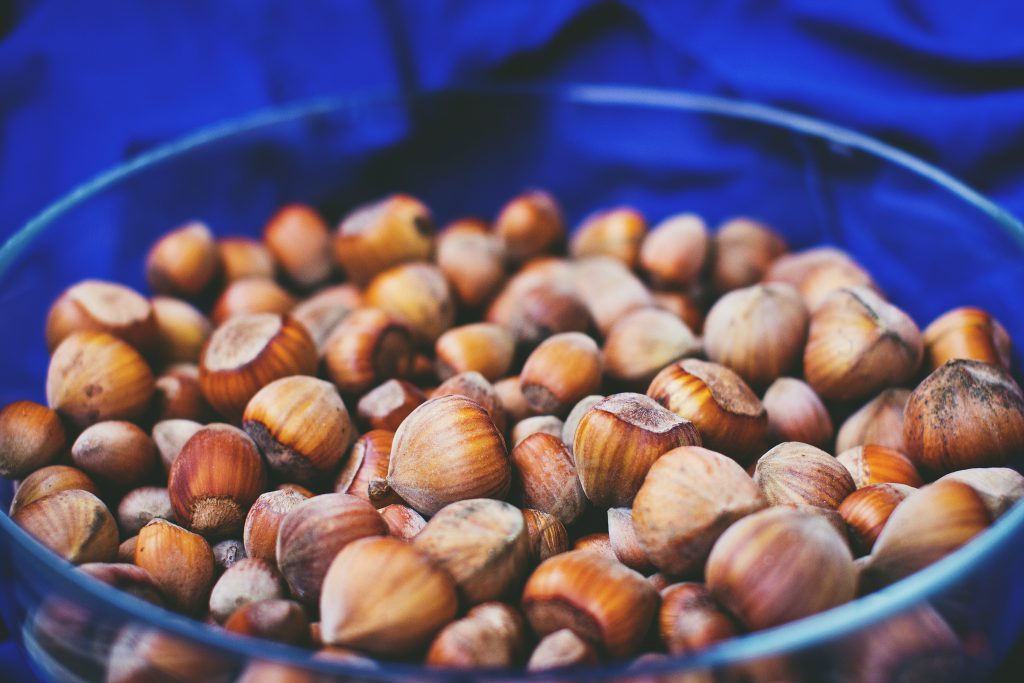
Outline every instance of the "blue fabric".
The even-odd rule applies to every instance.
[[[685,88],[753,100],[819,116],[880,137],[941,166],[1020,215],[1024,213],[1024,47],[1019,34],[1024,5],[1016,0],[962,3],[927,0],[863,0],[851,4],[813,0],[621,0],[518,0],[514,2],[383,0],[276,2],[265,0],[79,2],[0,0],[0,238],[6,238],[34,213],[79,182],[147,148],[213,122],[271,105],[325,94],[369,89],[430,87],[479,82],[611,82]],[[0,680],[26,680],[9,667],[9,653],[0,650]]]

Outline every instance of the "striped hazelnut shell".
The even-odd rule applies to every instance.
[[[845,498],[857,488],[849,471],[833,456],[810,445],[797,442],[784,442],[771,449],[757,461],[753,478],[771,505],[789,504],[810,506],[836,510]]]
[[[907,457],[898,451],[883,446],[866,445],[852,448],[838,454],[836,458],[851,474],[858,488],[874,484],[887,483],[897,483],[916,488],[922,486],[922,479],[914,465]]]
[[[113,517],[103,502],[90,492],[75,489],[57,492],[34,501],[19,508],[12,517],[13,521],[60,557],[74,564],[94,562],[112,562],[116,560],[119,542],[117,525]]]

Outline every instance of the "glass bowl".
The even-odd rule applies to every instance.
[[[0,400],[42,399],[47,356],[42,331],[48,305],[69,283],[95,276],[142,288],[145,251],[160,233],[194,218],[205,220],[217,234],[257,234],[275,207],[294,200],[314,204],[332,221],[357,204],[394,191],[411,192],[431,205],[440,224],[462,215],[491,216],[507,198],[527,187],[548,188],[562,201],[571,226],[593,209],[629,203],[653,220],[682,210],[699,212],[713,225],[733,215],[750,215],[777,227],[795,249],[825,242],[840,245],[868,267],[889,297],[923,326],[949,307],[983,305],[1002,321],[1016,340],[1024,340],[1024,226],[985,198],[927,163],[853,131],[762,106],[689,93],[599,86],[579,86],[552,90],[486,90],[331,98],[266,111],[206,130],[143,154],[75,189],[22,228],[0,250],[0,319],[7,331],[0,368]],[[1019,503],[986,533],[946,559],[884,590],[814,617],[726,642],[691,657],[653,659],[627,669],[625,664],[542,675],[543,680],[839,681],[979,680],[1009,651],[1021,631],[1024,609],[1024,509]],[[149,652],[164,668],[137,680],[229,681],[234,680],[516,680],[527,675],[509,671],[458,673],[387,662],[375,668],[312,659],[306,650],[233,636],[143,602],[85,577],[35,542],[4,514],[0,518],[5,622],[42,678],[63,681],[123,680],[139,653]],[[0,497],[6,510],[13,491],[4,480]]]

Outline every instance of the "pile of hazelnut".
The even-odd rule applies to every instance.
[[[616,208],[591,214],[568,238],[560,208],[549,194],[534,190],[509,200],[492,223],[462,218],[435,235],[431,213],[418,199],[398,194],[352,211],[333,231],[309,206],[287,205],[268,221],[261,240],[215,236],[199,222],[171,231],[151,247],[145,267],[152,298],[119,284],[89,279],[65,290],[48,311],[46,406],[21,400],[0,411],[0,474],[18,480],[11,517],[46,546],[93,577],[229,632],[312,648],[315,656],[375,666],[374,660],[422,661],[431,666],[552,668],[694,652],[722,640],[807,617],[899,580],[962,547],[1024,494],[1024,478],[1008,466],[1024,449],[1024,395],[1010,373],[1010,339],[998,321],[976,307],[951,310],[924,329],[885,298],[868,272],[843,251],[824,246],[790,254],[777,232],[749,218],[730,219],[712,234],[694,213],[671,216],[651,228],[633,208]],[[116,683],[183,666],[132,632],[114,644],[107,679]],[[935,615],[921,657],[958,636]],[[896,666],[868,653],[857,666]]]

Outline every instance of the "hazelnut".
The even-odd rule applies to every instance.
[[[309,482],[334,471],[353,438],[354,429],[345,405],[334,386],[328,382],[310,376],[291,376],[276,380],[261,388],[248,402],[242,420],[243,428],[256,444],[267,460],[268,466],[279,475],[292,481]]]
[[[265,278],[243,278],[232,282],[224,289],[215,303],[211,312],[212,321],[218,326],[235,316],[264,313],[285,314],[292,310],[298,301],[273,280]]]
[[[307,500],[306,496],[291,490],[276,490],[261,494],[251,506],[244,522],[242,539],[246,556],[276,564],[276,548],[279,528],[286,515],[301,503]]]
[[[838,508],[839,513],[845,523],[855,547],[864,554],[870,554],[878,537],[895,508],[909,495],[916,491],[913,487],[897,483],[875,483],[859,488],[848,496]]]
[[[713,260],[711,277],[714,288],[723,293],[755,284],[763,279],[773,261],[787,252],[787,246],[782,236],[765,224],[746,217],[737,217],[727,221],[720,226],[712,239]]]
[[[573,453],[579,478],[588,499],[600,508],[632,506],[633,499],[654,462],[665,453],[679,446],[701,445],[701,440],[696,428],[691,422],[661,407],[651,399],[641,394],[625,393],[610,396],[596,404],[583,416],[575,433]]]
[[[151,414],[155,421],[174,420],[187,420],[206,423],[213,420],[215,414],[202,392],[198,366],[187,364],[178,364],[168,368],[156,379]]]
[[[442,272],[435,265],[423,263],[409,263],[396,266],[377,275],[369,284],[365,292],[366,301],[369,305],[379,308],[409,328],[414,342],[421,346],[433,346],[439,336],[455,322],[455,306],[449,286]]]
[[[68,288],[54,301],[47,316],[45,333],[47,346],[51,353],[72,333],[80,331],[104,332],[123,340],[141,353],[148,355],[155,350],[160,336],[153,308],[145,298],[131,288],[120,284],[98,280],[84,280]]]
[[[554,555],[565,552],[569,549],[569,540],[565,526],[553,515],[525,507],[522,511],[530,544],[530,552],[532,563],[537,564]]]
[[[814,312],[819,309],[831,293],[841,288],[852,287],[861,287],[872,291],[880,295],[880,291],[869,274],[859,265],[850,258],[840,258],[819,264],[811,268],[800,281],[798,287],[800,292],[809,311]]]
[[[614,657],[625,657],[637,652],[657,612],[659,599],[657,592],[641,575],[610,557],[588,550],[576,550],[556,555],[543,562],[528,579],[523,594],[523,609],[535,633],[541,638],[567,627],[585,641],[599,646]]]
[[[309,623],[303,607],[294,601],[273,598],[248,602],[233,611],[224,624],[225,630],[237,634],[265,639],[286,644],[302,646],[309,642]]]
[[[659,308],[673,313],[684,322],[689,329],[695,334],[700,334],[704,324],[704,312],[694,297],[682,292],[670,291],[653,291],[651,295],[654,305]]]
[[[219,623],[226,621],[236,610],[246,604],[258,601],[283,598],[285,590],[281,576],[271,564],[262,559],[246,558],[235,563],[224,572],[214,585],[210,594],[209,603],[210,615]]]
[[[306,498],[312,498],[315,494],[307,488],[298,484],[289,482],[279,483],[275,490],[290,491],[298,493]]]
[[[969,485],[979,496],[986,506],[993,520],[997,519],[1013,506],[1017,501],[1024,497],[1024,476],[1012,469],[1003,467],[973,468],[950,473],[944,476],[940,480],[954,480]]]
[[[522,392],[520,376],[516,375],[499,380],[493,386],[499,397],[508,419],[513,423],[517,423],[529,417],[538,415],[527,402]]]
[[[929,485],[908,495],[893,511],[874,544],[866,570],[875,585],[889,585],[945,557],[988,528],[992,520],[984,502],[970,486],[954,480],[947,480]]]
[[[145,268],[147,281],[155,293],[189,299],[198,297],[213,281],[219,270],[220,262],[218,251],[210,230],[201,222],[193,221],[164,235],[151,248],[147,256]]]
[[[852,400],[865,398],[888,386],[897,385],[911,378],[921,363],[923,349],[920,332],[912,320],[902,311],[883,300],[871,290],[861,287],[835,290],[812,315],[804,355],[804,373],[807,382],[825,399]]]
[[[951,310],[933,321],[923,332],[926,361],[925,365],[929,371],[937,369],[949,360],[960,358],[980,361],[999,366],[1008,371],[1011,369],[1011,339],[1001,323],[985,311],[977,308],[964,307]]]
[[[291,312],[292,316],[305,326],[319,351],[323,353],[327,341],[339,323],[353,311],[363,305],[362,293],[353,283],[344,283],[339,285],[330,286],[320,290],[296,306]]]
[[[768,419],[764,406],[739,375],[722,365],[695,359],[685,359],[665,367],[652,381],[647,391],[647,395],[677,415],[691,421],[699,432],[704,445],[713,450],[722,452],[742,463],[748,463],[754,455],[762,451],[767,432]]]
[[[343,394],[361,394],[388,379],[407,375],[411,369],[412,359],[412,339],[408,329],[379,309],[366,308],[355,310],[336,326],[322,348],[328,378],[336,385]]]
[[[333,265],[331,251],[332,245],[327,225],[313,208],[302,204],[290,204],[282,208],[270,218],[263,231],[264,242],[288,279],[300,288],[309,289],[325,281],[331,274]]]
[[[762,399],[768,418],[768,429],[767,436],[769,443],[778,443],[786,441],[797,441],[809,444],[819,448],[826,448],[831,444],[834,432],[831,418],[823,402],[810,386],[801,380],[788,377],[780,377],[769,386]]]
[[[599,553],[607,558],[613,559],[617,562],[619,561],[612,548],[609,534],[605,532],[595,532],[578,537],[572,547],[573,550],[586,550]]]
[[[450,283],[458,301],[468,309],[481,309],[496,295],[506,276],[504,247],[499,239],[486,233],[486,226],[481,227],[482,231],[460,228],[463,222],[451,225],[438,237],[436,255],[437,265]]]
[[[153,519],[141,529],[137,541],[134,563],[148,571],[161,590],[171,607],[186,614],[196,615],[206,608],[209,594],[213,585],[215,568],[213,552],[204,538],[165,520]]]
[[[835,457],[810,445],[797,442],[785,442],[776,446],[763,455],[757,462],[753,478],[771,505],[790,504],[810,506],[836,510],[844,499],[857,488],[849,471]]]
[[[34,502],[52,494],[69,490],[83,490],[98,496],[99,490],[90,477],[77,468],[63,465],[50,465],[39,469],[29,475],[19,483],[14,493],[9,514],[14,517],[18,510]]]
[[[766,386],[776,379],[790,372],[799,362],[807,335],[809,316],[798,292],[791,286],[784,283],[767,283],[734,290],[720,298],[709,310],[704,326],[704,347],[709,359],[732,369],[751,385]]]
[[[573,284],[577,295],[583,303],[601,334],[606,336],[615,322],[628,312],[638,309],[652,307],[654,303],[652,296],[644,283],[619,261],[611,257],[603,256],[596,256],[582,259],[576,262],[572,271]]]
[[[480,322],[453,328],[443,333],[437,340],[435,345],[437,376],[445,380],[459,373],[475,371],[492,383],[505,375],[512,366],[515,350],[515,340],[509,332],[501,326],[493,323]]]
[[[433,515],[449,503],[470,498],[485,497],[504,498],[510,489],[511,467],[502,436],[485,409],[466,397],[453,395],[429,400],[414,410],[398,429],[394,439],[386,483],[412,507],[425,516]]]
[[[580,421],[587,412],[595,405],[603,400],[605,396],[593,394],[585,397],[578,401],[570,411],[564,422],[561,437],[571,454],[573,451],[573,447],[576,431]]]
[[[172,419],[159,421],[153,427],[151,433],[152,439],[158,451],[165,470],[169,472],[174,461],[180,453],[181,449],[193,435],[204,426],[198,422],[184,419]]]
[[[909,389],[897,388],[886,389],[847,418],[838,431],[836,442],[836,451],[841,453],[855,446],[872,444],[886,447],[902,453],[906,451],[903,439],[904,410],[911,393]]]
[[[225,424],[211,424],[196,432],[181,449],[170,470],[168,482],[168,489],[175,517],[185,526],[199,533],[214,538],[222,538],[235,535],[240,532],[247,512],[265,487],[265,474],[260,454],[252,440],[241,430]]]
[[[137,534],[119,544],[116,562],[133,565],[138,538]]]
[[[653,280],[663,285],[678,287],[683,287],[694,282],[704,267],[709,253],[709,235],[704,221],[696,214],[684,213],[667,218],[653,227],[643,242],[640,253],[640,264]]]
[[[66,441],[65,431],[57,414],[51,409],[34,402],[21,400],[7,405],[0,412],[0,475],[12,479],[22,479],[40,468],[51,464],[64,452]]]
[[[121,421],[104,421],[95,423],[83,431],[72,445],[71,456],[73,463],[99,483],[122,490],[141,485],[156,465],[157,455],[155,444],[146,432],[131,422]]]
[[[512,199],[503,207],[494,222],[493,227],[494,232],[503,245],[509,258],[515,261],[524,261],[528,259],[553,250],[563,242],[565,235],[564,223],[560,207],[554,197],[543,191],[531,190]]]
[[[718,453],[699,447],[681,447],[667,452],[655,461],[634,500],[632,522],[638,542],[651,562],[664,573],[676,576],[699,571],[716,541],[729,526],[741,518],[767,507],[768,503],[758,486],[736,462]]]
[[[386,497],[378,501],[370,498],[368,487],[374,480],[386,478],[389,465],[394,436],[394,432],[376,428],[358,437],[350,449],[345,462],[335,481],[335,492],[350,494],[371,502],[378,508],[395,503],[400,503],[401,499],[388,489]]]
[[[905,407],[903,434],[906,455],[921,469],[928,472],[943,473],[965,468],[1004,465],[1024,450],[1024,393],[1009,373],[999,367],[978,361],[957,359],[949,361],[926,377],[912,393]]]
[[[164,607],[164,600],[161,590],[147,570],[129,563],[119,563],[89,563],[80,565],[79,569],[84,573],[104,583],[157,606]]]
[[[155,629],[144,629],[138,626],[130,625],[122,627],[110,648],[107,660],[106,683],[139,683],[179,681],[212,681],[227,680],[236,664],[221,652]]]
[[[537,433],[544,433],[555,437],[556,439],[561,440],[564,425],[563,421],[552,415],[542,415],[526,418],[513,425],[511,442],[516,446],[527,437]]]
[[[62,558],[74,564],[93,562],[113,562],[116,558],[119,544],[117,525],[104,503],[91,493],[82,490],[72,489],[57,492],[22,505],[14,513],[11,519],[41,543]]]
[[[820,516],[809,512],[781,507],[773,507],[744,517],[729,527],[712,548],[705,570],[707,585],[716,600],[752,630],[766,629],[823,611],[854,599],[857,585],[857,573],[847,542]]]
[[[865,681],[928,681],[932,683],[951,683],[962,679],[965,668],[965,644],[931,605],[924,603],[879,622],[857,633],[848,644],[850,655],[843,658],[852,670],[850,680]]]
[[[571,524],[582,515],[586,507],[586,499],[577,474],[572,455],[560,439],[545,433],[536,433],[527,437],[512,449],[511,460],[522,490],[522,505],[553,515],[565,525]]]
[[[242,560],[246,559],[247,555],[246,550],[242,541],[238,539],[225,539],[213,545],[211,549],[213,553],[216,573],[221,573],[229,569]]]
[[[117,510],[117,519],[124,536],[136,536],[144,525],[153,519],[157,518],[174,521],[173,512],[168,491],[165,487],[146,486],[134,489],[126,494],[119,503]]]
[[[373,203],[356,208],[339,223],[333,238],[334,259],[342,267],[349,279],[359,285],[365,285],[376,275],[399,263],[427,260],[432,248],[434,225],[429,208],[409,195],[395,194]]]
[[[356,539],[388,534],[388,527],[374,507],[364,500],[345,494],[324,494],[309,499],[295,506],[280,523],[276,550],[277,564],[296,599],[309,604],[316,604],[329,566],[339,551]]]
[[[254,277],[273,279],[276,273],[276,265],[273,255],[263,242],[246,237],[227,237],[219,239],[216,243],[223,281],[229,283],[243,278]]]
[[[466,616],[450,623],[441,630],[430,645],[425,660],[426,666],[462,668],[487,667],[508,667],[518,664],[525,653],[527,635],[522,617],[515,609],[502,603],[492,602],[478,605],[470,610]]]
[[[634,269],[638,262],[641,244],[647,232],[646,221],[640,212],[630,207],[618,207],[593,213],[575,230],[570,241],[569,251],[573,258],[582,258],[590,256],[603,255],[613,257],[621,261],[630,269]]]
[[[238,315],[215,330],[204,348],[200,364],[200,382],[204,395],[211,406],[231,421],[240,420],[248,402],[260,389],[274,380],[292,375],[312,375],[316,373],[318,357],[315,345],[303,326],[292,318],[269,313]]]
[[[644,574],[654,572],[654,567],[644,549],[639,543],[634,526],[632,510],[628,508],[609,508],[607,512],[607,519],[609,543],[616,558],[625,565]]]
[[[166,363],[197,363],[202,347],[212,330],[211,323],[204,314],[187,302],[173,298],[156,296],[150,302],[156,327],[157,339],[156,343],[160,358]]]
[[[415,547],[427,555],[453,578],[458,592],[464,604],[474,605],[505,596],[524,576],[530,560],[530,543],[522,513],[509,503],[488,499],[471,499],[451,503],[436,513],[412,542]]]
[[[426,522],[422,516],[412,508],[399,504],[391,504],[377,510],[388,526],[390,535],[405,541],[411,541],[426,526]]]
[[[498,324],[507,329],[516,341],[526,347],[532,347],[550,335],[567,332],[586,332],[592,327],[592,321],[589,311],[575,291],[570,275],[571,268],[567,264],[563,271],[561,261],[557,267],[524,270],[512,278],[490,305],[485,316],[488,323]]]
[[[91,331],[74,332],[62,341],[51,357],[46,383],[47,404],[76,427],[83,428],[103,420],[139,418],[147,408],[154,389],[154,378],[149,366],[134,348],[108,333]]]
[[[738,635],[736,624],[717,604],[706,586],[700,583],[676,583],[661,591],[662,600],[658,618],[659,634],[670,654],[677,655],[699,651],[715,643]]]
[[[468,371],[453,376],[446,380],[432,392],[431,398],[438,398],[450,395],[460,395],[469,398],[477,403],[487,411],[495,425],[502,434],[506,432],[507,423],[504,408],[497,393],[489,381],[476,371]]]
[[[600,350],[592,338],[578,332],[556,334],[542,342],[525,361],[520,377],[523,394],[531,408],[541,414],[564,415],[583,397],[596,392],[600,387],[602,370]]]
[[[701,352],[701,343],[681,320],[672,313],[656,308],[643,308],[626,313],[613,324],[606,337],[603,350],[604,370],[606,375],[620,386],[644,391],[656,374],[667,365],[685,356],[693,356]]]
[[[852,448],[839,454],[836,458],[851,474],[857,488],[883,483],[897,483],[916,488],[922,486],[922,480],[913,463],[905,456],[897,451],[882,446],[868,445]]]
[[[574,631],[568,628],[564,628],[553,632],[542,638],[533,651],[527,665],[527,670],[531,672],[543,671],[573,666],[582,666],[598,664],[599,660],[597,653],[593,645],[576,635]]]
[[[830,266],[834,264],[843,264],[854,263],[852,256],[837,248],[829,246],[820,246],[806,249],[793,253],[782,254],[772,262],[764,276],[763,280],[767,282],[784,282],[799,288],[804,279],[814,270],[822,266]]]
[[[357,412],[362,421],[375,430],[386,430],[394,432],[411,412],[426,400],[426,395],[414,385],[404,380],[390,379],[366,393],[357,403]]]
[[[665,573],[657,572],[646,577],[648,582],[650,583],[660,592],[672,584],[672,580]]]
[[[452,579],[425,554],[415,547],[396,538],[382,537],[360,539],[349,544],[334,558],[324,580],[320,606],[322,640],[328,645],[354,648],[378,655],[399,656],[418,651],[429,643],[438,631],[457,616],[458,600]]]

